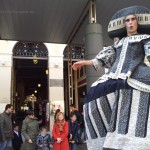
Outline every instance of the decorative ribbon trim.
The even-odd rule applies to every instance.
[[[146,92],[150,92],[150,85],[148,85],[137,80],[136,79],[128,78],[127,81],[128,84],[132,87],[140,91]]]
[[[98,83],[102,83],[110,79],[121,79],[125,80],[130,77],[131,73],[131,71],[126,72],[128,73],[122,73],[117,76],[116,75],[115,73],[111,72],[109,74],[105,74],[98,79],[97,81],[92,84],[92,87],[97,85]]]
[[[129,38],[128,41],[130,43],[134,43],[142,41],[141,40],[150,38],[150,35],[144,34],[140,34],[142,35],[136,35],[128,37]],[[125,37],[124,39],[123,37],[120,41],[115,42],[114,47],[117,48],[122,46],[124,42]]]

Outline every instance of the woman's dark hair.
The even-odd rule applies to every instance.
[[[8,104],[5,106],[5,110],[6,110],[12,107],[12,104]]]
[[[55,113],[56,115],[59,111],[60,113],[60,109],[57,109]]]
[[[27,110],[26,113],[27,116],[34,115],[34,111],[32,110]]]
[[[71,119],[75,114],[76,117],[76,113],[72,112],[70,115]]]
[[[57,109],[55,113],[55,119],[58,113],[59,111],[60,113],[60,109]]]
[[[54,121],[56,121],[56,117],[57,115],[60,111],[60,109],[57,109],[54,116]]]

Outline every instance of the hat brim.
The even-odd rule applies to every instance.
[[[130,14],[132,14],[136,16],[138,21],[139,26],[138,27],[138,32],[142,34],[150,34],[150,10],[144,7],[140,6],[135,6],[131,7],[125,8],[117,12],[112,18],[108,26],[108,33],[111,39],[112,38],[118,37],[120,38],[126,36],[126,31],[124,23],[124,18]]]

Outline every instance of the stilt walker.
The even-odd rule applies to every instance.
[[[101,77],[94,83],[92,85],[86,97],[84,107],[84,117],[86,129],[87,137],[87,142],[88,150],[150,150],[150,116],[149,112],[150,106],[150,69],[149,65],[150,57],[150,10],[144,7],[138,6],[134,6],[125,8],[117,12],[112,18],[108,26],[108,33],[111,38],[119,38],[112,46],[109,46],[102,50],[100,52],[94,59],[90,60],[86,60],[74,63],[73,69],[76,70],[82,66],[87,65],[93,65],[96,70],[97,70],[101,67],[109,68],[109,71]]]

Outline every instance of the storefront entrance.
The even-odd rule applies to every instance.
[[[25,42],[18,42],[15,46],[13,50],[13,57],[12,78],[12,90],[13,104],[17,114],[18,114],[19,119],[21,120],[24,118],[24,114],[26,110],[30,109],[34,109],[35,115],[39,120],[41,123],[41,125],[45,125],[46,121],[46,106],[48,102],[48,53],[47,49],[43,43]]]

